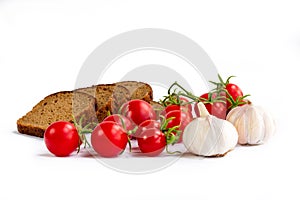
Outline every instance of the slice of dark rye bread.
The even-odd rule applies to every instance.
[[[150,85],[146,83],[133,81],[121,81],[123,82],[119,82],[115,84],[120,85],[124,87],[129,90],[130,95],[130,99],[141,99],[148,102],[149,104],[153,99],[153,91]]]
[[[86,93],[95,97],[97,101],[97,106],[96,104],[98,121],[101,122],[107,115],[109,113],[113,114],[118,112],[119,108],[126,102],[133,99],[141,99],[147,101],[149,104],[153,99],[153,93],[152,89],[150,85],[142,82],[130,81],[125,81],[112,84],[101,84],[85,88],[81,88],[74,91]]]
[[[125,81],[114,84],[102,84],[84,88],[77,89],[73,91],[55,93],[48,96],[37,104],[31,111],[17,121],[18,132],[22,133],[42,137],[45,130],[50,124],[56,121],[61,120],[73,122],[72,113],[78,121],[84,114],[84,125],[88,122],[100,122],[107,116],[108,112],[112,113],[116,113],[122,104],[131,99],[141,99],[153,104],[153,92],[151,86],[145,83],[132,81]]]
[[[129,92],[125,87],[114,84],[99,84],[101,85],[97,85],[85,88],[81,88],[74,91],[76,91],[88,94],[95,97],[96,99],[96,114],[99,122],[101,122],[108,114],[109,113],[114,114],[112,113],[117,113],[120,106],[124,103],[130,99]]]
[[[66,121],[73,122],[73,115],[77,121],[83,116],[84,116],[83,124],[87,124],[89,122],[93,122],[98,121],[96,117],[95,112],[96,99],[92,96],[81,92],[64,91],[52,94],[46,97],[33,107],[33,109],[24,116],[17,121],[17,127],[19,132],[25,134],[31,135],[39,137],[43,137],[45,131],[48,126],[53,122],[61,120]]]

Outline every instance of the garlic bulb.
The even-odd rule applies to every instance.
[[[238,140],[238,134],[235,127],[229,122],[218,118],[209,114],[205,107],[203,103],[199,102],[198,105],[199,112],[201,117],[195,119],[187,125],[184,131],[183,138],[183,142],[188,151],[197,155],[208,156],[224,156],[228,152],[233,149],[236,145]]]
[[[240,106],[233,109],[229,112],[226,119],[230,122],[235,126],[237,130],[239,135],[238,142],[240,144],[250,144],[252,145],[257,144],[261,144],[267,141],[271,135],[273,135],[275,131],[275,124],[273,119],[271,115],[260,107],[251,105],[243,105],[245,106]]]

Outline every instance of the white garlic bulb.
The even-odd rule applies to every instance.
[[[208,156],[224,156],[228,152],[233,149],[236,145],[238,140],[238,134],[236,129],[230,122],[218,118],[209,114],[205,107],[203,103],[199,102],[198,105],[199,112],[201,117],[194,120],[188,124],[184,131],[183,138],[183,142],[188,151],[192,153],[197,155]]]
[[[239,135],[238,142],[240,144],[249,144],[253,145],[257,144],[261,144],[267,141],[271,135],[273,135],[275,131],[275,124],[273,119],[270,114],[260,107],[251,105],[243,105],[245,106],[240,106],[233,109],[229,112],[226,119],[230,122],[235,126],[237,130]]]

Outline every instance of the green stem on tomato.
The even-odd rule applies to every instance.
[[[183,152],[178,151],[170,152],[168,148],[168,145],[166,145],[166,152],[169,154],[181,154]]]
[[[79,122],[78,123],[76,119],[72,114],[73,122],[77,130],[79,137],[80,140],[78,146],[77,154],[79,153],[81,149],[81,145],[80,142],[84,143],[84,148],[86,148],[87,144],[90,148],[91,146],[89,142],[88,142],[85,134],[89,134],[92,133],[93,129],[88,128],[93,124],[91,123],[87,124],[86,126],[82,127],[83,119],[84,119],[84,115],[81,116],[79,120]]]
[[[129,136],[126,138],[128,139],[129,151],[130,153],[132,151],[132,147],[131,142]]]

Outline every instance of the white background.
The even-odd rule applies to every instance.
[[[299,76],[296,71],[300,63],[300,13],[297,1],[207,1],[155,1],[144,1],[136,0],[118,1],[114,0],[106,1],[28,1],[0,0],[0,39],[1,123],[0,130],[1,136],[0,199],[66,199],[184,199],[299,199],[299,138],[299,94],[298,87]],[[233,81],[239,84],[245,93],[252,93],[251,100],[256,104],[262,105],[272,112],[277,123],[277,134],[267,145],[252,147],[239,147],[225,157],[218,159],[182,158],[170,167],[155,173],[140,175],[133,175],[120,173],[103,166],[94,159],[77,156],[66,158],[54,158],[47,151],[41,139],[16,134],[16,120],[27,112],[44,96],[57,91],[73,89],[77,76],[82,64],[90,53],[104,41],[118,34],[138,28],[162,28],[172,30],[183,34],[195,41],[207,52],[223,76],[232,75],[239,76]]]

